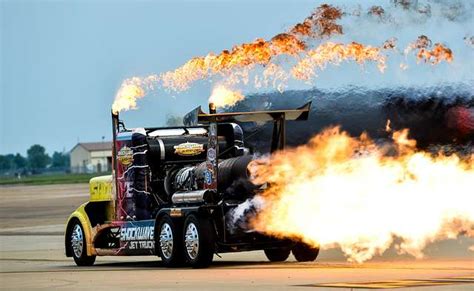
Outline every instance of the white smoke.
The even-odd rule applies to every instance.
[[[248,219],[253,217],[253,215],[265,206],[265,200],[261,196],[257,196],[247,199],[236,207],[230,210],[227,215],[228,222],[227,224],[232,233],[238,229],[242,229],[248,231],[253,231],[248,229]]]

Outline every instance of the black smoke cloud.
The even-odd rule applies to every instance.
[[[416,139],[419,147],[423,148],[439,144],[462,145],[471,144],[474,137],[474,93],[468,85],[449,86],[422,88],[399,87],[395,88],[370,89],[352,86],[335,91],[317,89],[256,94],[249,96],[229,111],[244,111],[282,109],[293,109],[302,105],[309,101],[313,104],[309,119],[305,122],[289,121],[287,128],[287,145],[294,146],[304,144],[313,136],[326,127],[338,126],[356,137],[366,131],[373,139],[388,139],[390,134],[386,132],[385,127],[387,120],[391,120],[391,126],[394,130],[406,128],[410,129],[410,137]],[[246,144],[258,152],[267,152],[270,146],[272,124],[261,125],[253,123],[241,124],[244,129],[246,138]]]

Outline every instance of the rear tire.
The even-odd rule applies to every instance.
[[[292,252],[295,258],[298,262],[305,262],[314,261],[317,257],[319,253],[319,247],[313,247],[307,244],[301,242],[299,243],[298,243],[293,247]]]
[[[209,266],[212,262],[215,249],[215,232],[210,218],[201,217],[191,214],[185,220],[183,233],[184,251],[184,256],[187,262],[194,268],[204,268]]]
[[[68,238],[69,245],[67,246],[70,248],[70,252],[77,266],[91,266],[95,263],[96,256],[87,256],[87,244],[85,238],[83,227],[79,221],[75,221],[72,226],[69,233]]]
[[[287,260],[288,256],[289,257],[291,251],[292,250],[284,248],[286,249],[265,249],[264,252],[267,258],[270,262],[281,262]]]
[[[184,261],[183,254],[183,247],[181,238],[182,234],[181,226],[174,221],[167,215],[158,220],[158,226],[155,233],[155,243],[156,253],[160,256],[164,266],[169,267],[174,267],[182,265]]]

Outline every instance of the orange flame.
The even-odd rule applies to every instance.
[[[239,101],[244,99],[245,98],[241,93],[237,91],[233,91],[227,88],[222,85],[219,85],[214,88],[210,97],[209,98],[209,103],[211,103],[215,105],[213,106],[219,107],[232,106],[235,104]]]
[[[176,70],[163,73],[158,76],[150,76],[143,80],[136,77],[124,81],[116,97],[113,107],[114,112],[136,108],[136,100],[142,97],[145,93],[145,88],[151,83],[145,79],[152,77],[152,83],[160,81],[160,85],[164,88],[179,91],[187,90],[193,82],[211,77],[217,74],[226,75],[227,83],[234,84],[247,77],[246,71],[256,65],[268,65],[276,56],[283,55],[296,56],[307,48],[306,43],[298,38],[303,36],[320,37],[336,34],[342,34],[342,27],[335,22],[342,17],[342,11],[330,5],[324,4],[317,8],[309,17],[305,19],[304,24],[298,24],[287,33],[278,34],[268,41],[261,39],[257,39],[253,42],[239,45],[234,47],[230,50],[224,50],[218,55],[211,53],[203,57],[196,57],[190,60]],[[243,72],[229,74],[233,69],[244,69]]]
[[[112,106],[112,112],[116,114],[123,110],[137,109],[137,99],[143,98],[146,93],[146,89],[153,89],[154,83],[158,83],[158,76],[154,75],[149,76],[145,78],[134,77],[124,80],[115,97],[114,102]]]
[[[432,64],[437,64],[444,60],[444,61],[451,62],[453,59],[453,54],[451,49],[437,42],[431,50],[432,42],[426,35],[420,35],[417,40],[409,45],[405,50],[405,54],[407,54],[412,50],[418,50],[416,54],[418,61],[422,61],[428,62]]]
[[[145,91],[141,87],[141,81],[137,78],[133,78],[123,83],[118,91],[114,102],[112,106],[112,110],[115,114],[123,110],[135,109],[137,105],[136,104],[136,100],[143,97],[145,95]]]
[[[301,23],[296,24],[290,31],[292,33],[297,35],[317,37],[330,36],[333,34],[342,34],[343,32],[342,26],[337,24],[336,21],[340,19],[343,15],[342,10],[338,8],[327,4],[323,4],[317,8],[314,12]]]
[[[268,41],[258,39],[251,43],[235,46],[231,51],[225,50],[220,55],[209,54],[204,57],[193,58],[182,66],[173,71],[167,72],[162,75],[163,85],[165,88],[169,88],[180,91],[188,89],[190,84],[198,80],[207,78],[213,75],[229,73],[233,70],[239,68],[239,69],[251,67],[258,65],[264,65],[269,64],[273,57],[284,54],[289,55],[296,55],[304,50],[306,47],[304,43],[293,35],[289,34],[280,34]]]
[[[327,42],[327,43],[321,45],[315,49],[308,52],[306,57],[300,60],[292,69],[292,74],[295,79],[309,80],[315,73],[315,68],[324,69],[328,62],[337,65],[346,60],[353,60],[360,64],[364,63],[366,61],[375,61],[380,71],[383,72],[386,66],[386,57],[380,53],[380,49],[375,47],[367,46],[354,42],[345,45],[340,43]]]
[[[276,153],[270,158],[252,163],[249,168],[256,184],[267,182],[269,186],[259,198],[263,198],[264,205],[253,223],[254,229],[276,237],[301,239],[307,243],[326,249],[339,246],[350,261],[362,262],[384,252],[393,244],[400,253],[407,253],[420,258],[426,245],[433,241],[456,237],[462,233],[474,237],[474,203],[470,189],[474,180],[474,154],[463,161],[458,155],[447,156],[420,151],[414,148],[416,142],[407,138],[408,131],[394,132],[396,156],[393,149],[377,145],[365,135],[355,139],[337,128],[331,128],[316,136],[306,145]]]
[[[450,62],[453,60],[453,55],[452,50],[439,43],[436,43],[433,48],[432,50],[424,49],[425,48],[420,49],[418,53],[417,54],[417,58],[420,60],[425,60],[425,62],[429,62],[433,64],[437,64],[443,60]]]
[[[397,38],[390,38],[380,47],[373,47],[354,42],[347,44],[328,42],[312,48],[309,41],[343,33],[342,26],[336,23],[342,17],[343,13],[339,8],[324,4],[319,7],[301,23],[294,26],[288,32],[279,34],[268,40],[261,39],[235,46],[230,50],[224,50],[219,54],[210,53],[203,57],[195,57],[173,71],[164,72],[158,76],[154,75],[142,79],[135,77],[124,81],[116,97],[113,107],[114,112],[136,108],[136,100],[144,96],[148,89],[152,89],[154,84],[159,84],[162,88],[175,91],[183,91],[189,89],[192,83],[215,76],[221,76],[225,80],[220,82],[226,86],[234,87],[238,84],[247,84],[252,80],[254,86],[258,87],[271,85],[281,92],[285,87],[287,82],[291,77],[300,80],[309,81],[311,77],[316,76],[316,69],[322,70],[329,64],[337,65],[344,61],[349,60],[362,64],[368,61],[374,61],[382,73],[386,67],[386,56],[381,53],[387,50],[396,50]],[[441,44],[435,44],[431,50],[432,42],[427,36],[421,35],[417,40],[409,45],[405,50],[405,55],[415,49],[417,59],[433,64],[437,64],[443,60],[449,62],[453,61],[453,54],[451,50]],[[296,60],[296,64],[287,71],[275,63],[277,57],[284,55]],[[250,80],[250,71],[258,65],[263,66],[263,75]],[[383,13],[376,7],[370,10],[374,13]],[[406,69],[408,65],[400,64],[402,70]],[[223,106],[230,105],[219,103]]]

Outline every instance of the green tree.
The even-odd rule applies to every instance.
[[[69,155],[64,153],[58,152],[55,151],[52,156],[51,161],[51,166],[54,167],[69,167],[70,162]]]
[[[6,157],[4,155],[0,155],[0,171],[6,170],[7,166]]]
[[[2,171],[6,171],[10,170],[13,164],[11,159],[13,155],[9,154],[10,155],[0,155],[0,170]]]
[[[14,156],[13,160],[16,168],[17,169],[23,169],[27,167],[27,159],[18,153]]]
[[[33,171],[38,170],[44,169],[48,165],[50,161],[50,157],[46,154],[45,149],[43,146],[36,144],[30,147],[27,151],[27,156],[28,164]]]
[[[1,156],[0,163],[0,169],[6,171],[15,169],[14,156],[13,154],[9,154]]]

